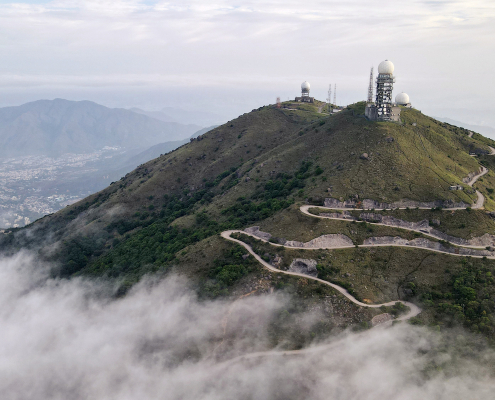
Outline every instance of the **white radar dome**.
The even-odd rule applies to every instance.
[[[394,64],[390,61],[388,60],[384,60],[386,61],[383,61],[379,64],[378,69],[379,74],[393,74],[394,70]]]
[[[395,102],[400,105],[405,105],[410,103],[410,99],[408,95],[406,93],[402,92],[403,93],[398,94],[395,99]]]
[[[309,91],[310,89],[310,84],[306,81],[301,84],[301,89],[304,91]]]

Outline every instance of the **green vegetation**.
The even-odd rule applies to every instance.
[[[212,182],[206,182],[205,189],[196,192],[190,196],[164,196],[161,212],[136,212],[131,219],[122,219],[114,221],[107,226],[102,234],[96,237],[77,236],[68,241],[64,241],[60,255],[63,263],[59,274],[66,277],[79,272],[96,276],[103,275],[114,278],[123,276],[132,281],[137,281],[143,274],[165,269],[176,260],[178,252],[189,246],[224,230],[240,228],[246,224],[262,220],[291,205],[295,200],[283,200],[297,189],[305,187],[304,180],[312,175],[310,163],[304,161],[294,177],[287,174],[279,174],[274,181],[269,181],[248,200],[240,197],[232,207],[224,209],[220,221],[210,219],[206,212],[196,211],[198,206],[211,202],[214,195],[213,189],[223,183],[222,192],[236,184],[236,168],[220,173]],[[175,220],[195,213],[195,223],[190,227],[179,227],[172,224]],[[115,232],[120,236],[112,240],[112,248],[103,255],[108,238]],[[134,233],[128,236],[128,232]]]
[[[144,274],[176,272],[190,277],[202,297],[241,296],[249,292],[264,293],[272,289],[292,294],[305,305],[290,305],[274,324],[275,337],[284,337],[283,326],[293,336],[299,335],[289,326],[299,314],[317,303],[336,301],[334,309],[349,305],[339,297],[328,300],[333,291],[309,280],[270,276],[239,248],[218,238],[217,234],[225,229],[242,228],[255,224],[277,237],[305,242],[324,234],[343,233],[359,244],[368,237],[391,235],[411,239],[421,234],[372,224],[325,220],[302,215],[298,209],[301,204],[322,205],[326,197],[341,199],[369,198],[386,203],[404,199],[423,201],[450,200],[472,203],[477,198],[473,190],[449,191],[449,185],[460,184],[469,173],[479,170],[479,161],[491,170],[474,186],[486,196],[486,210],[495,210],[495,156],[470,157],[469,152],[482,153],[495,143],[479,135],[469,138],[466,131],[434,120],[413,109],[402,109],[401,124],[369,122],[363,117],[364,103],[353,104],[334,116],[317,112],[322,103],[306,104],[288,102],[281,108],[266,106],[243,115],[205,134],[200,138],[141,166],[104,190],[39,221],[24,229],[13,230],[6,235],[0,235],[0,246],[11,253],[25,247],[36,251],[40,259],[56,261],[60,276],[88,275],[122,280],[122,294]],[[415,320],[419,323],[459,322],[488,336],[492,335],[492,314],[485,306],[493,284],[487,273],[493,273],[493,260],[470,261],[461,266],[461,259],[417,249],[387,248],[316,251],[285,249],[264,243],[256,245],[258,254],[270,261],[280,256],[280,268],[288,268],[293,257],[317,259],[319,275],[346,288],[357,297],[378,303],[406,297],[420,299],[428,304],[427,311]],[[383,213],[409,221],[440,220],[435,228],[454,236],[467,238],[495,232],[494,220],[482,211],[399,210]],[[367,322],[373,311],[354,308],[350,316],[341,315],[343,325]],[[318,329],[303,334],[298,343],[306,343]],[[453,272],[444,275],[445,265]],[[333,329],[323,323],[322,331]]]
[[[391,314],[396,318],[401,315],[406,313],[409,312],[410,308],[402,303],[401,302],[397,302],[392,306],[381,306],[380,309],[382,312]]]
[[[481,333],[487,336],[493,341],[495,340],[495,291],[494,280],[495,266],[485,260],[463,259],[460,267],[445,271],[448,276],[447,281],[442,285],[436,285],[429,290],[413,287],[412,290],[420,295],[423,305],[433,313],[436,323],[441,325],[450,326],[461,324],[477,333]]]

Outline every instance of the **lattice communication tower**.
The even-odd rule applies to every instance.
[[[373,84],[374,72],[373,67],[371,68],[369,86],[368,90],[368,94],[367,103],[372,103],[373,101]]]
[[[328,110],[330,114],[332,112],[331,105],[331,98],[332,90],[332,86],[331,84],[329,85],[327,101],[328,103]]]
[[[376,103],[378,120],[387,121],[392,120],[392,99],[393,83],[395,83],[395,77],[393,76],[394,66],[390,61],[386,60],[380,64],[378,70],[378,76],[376,82]]]

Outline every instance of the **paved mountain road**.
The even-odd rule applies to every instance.
[[[422,311],[419,307],[412,303],[399,300],[381,304],[372,305],[360,302],[356,299],[345,289],[337,285],[321,279],[300,273],[280,270],[274,267],[262,259],[259,255],[255,253],[251,246],[237,239],[231,237],[231,234],[236,233],[240,233],[245,234],[266,242],[268,242],[255,236],[239,230],[229,230],[221,233],[221,236],[226,239],[239,244],[248,250],[249,253],[254,256],[256,260],[266,268],[272,272],[305,278],[306,279],[311,279],[332,287],[343,295],[353,303],[363,307],[376,308],[383,306],[391,306],[398,302],[402,303],[410,308],[410,311],[406,314],[398,318],[397,320],[407,320],[417,315]],[[279,245],[277,245],[283,247],[285,246]]]
[[[362,307],[377,308],[384,306],[393,306],[397,301],[380,304],[369,304],[363,303],[354,298],[347,290],[337,285],[321,279],[300,273],[280,270],[274,267],[262,259],[259,255],[255,253],[251,246],[237,239],[230,237],[234,233],[240,233],[251,236],[257,239],[270,244],[270,245],[296,249],[301,247],[289,247],[272,243],[246,232],[238,230],[229,230],[221,233],[221,236],[225,239],[236,243],[242,246],[265,268],[272,272],[314,280],[331,287],[340,293],[353,303]],[[223,363],[224,367],[236,361],[268,356],[282,356],[297,355],[331,349],[340,345],[338,341],[327,345],[312,347],[300,350],[278,351],[271,351],[259,352],[243,355]],[[400,321],[407,320],[421,313],[421,308],[414,304],[406,301],[398,300],[398,302],[402,303],[410,308],[409,312],[396,319]],[[484,203],[484,197],[480,192],[476,190],[478,198],[471,208],[476,209],[482,208]],[[471,187],[480,177],[488,173],[488,169],[482,166],[481,172],[473,177],[467,184]],[[327,218],[314,215],[309,213],[309,208],[316,206],[305,205],[299,209],[304,214],[319,218]],[[393,246],[404,247],[417,247],[415,246],[404,246],[392,244],[377,245],[361,245],[357,247]],[[356,210],[365,211],[364,209],[348,208],[340,208],[318,207],[333,210]],[[354,246],[342,246],[340,247],[325,247],[325,249],[349,248]],[[490,147],[491,155],[495,155],[495,149]],[[322,248],[303,248],[306,250],[317,250]],[[458,210],[464,208],[450,208],[446,210]],[[432,249],[425,249],[427,250],[444,253],[444,252]],[[334,218],[336,219],[347,220],[343,218]],[[474,248],[477,246],[464,246]],[[421,209],[429,209],[426,206]],[[323,107],[318,111],[321,113]],[[451,255],[457,255],[450,253],[445,253]],[[380,225],[388,225],[377,223]],[[366,334],[362,333],[358,335]]]
[[[384,226],[397,229],[401,229],[409,231],[421,233],[423,235],[431,237],[438,240],[443,240],[455,246],[477,249],[485,249],[487,246],[462,245],[454,243],[439,236],[423,231],[419,229],[415,229],[404,227],[395,226],[377,222],[363,221],[372,225],[377,225]],[[342,210],[342,209],[326,207],[322,206],[306,205],[300,206],[300,211],[304,214],[315,218],[344,221],[349,222],[356,221],[348,218],[344,218],[324,216],[313,214],[309,212],[309,208],[314,208],[323,209],[331,211]],[[345,209],[348,210],[357,210],[355,209]],[[450,208],[445,210],[451,210]]]

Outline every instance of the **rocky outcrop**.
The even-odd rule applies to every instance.
[[[451,200],[446,200],[444,201],[440,200],[428,202],[421,202],[409,200],[401,200],[397,202],[389,203],[380,202],[369,199],[364,199],[359,203],[355,200],[340,201],[333,198],[326,198],[324,201],[324,206],[331,208],[357,208],[366,210],[370,210],[374,209],[378,210],[385,209],[408,208],[414,208],[418,207],[423,208],[434,208],[438,207],[445,208],[466,208],[472,206],[463,202],[455,202]]]
[[[363,243],[363,245],[392,245],[409,246],[422,248],[439,251],[447,253],[468,256],[491,257],[495,256],[495,252],[487,250],[482,250],[466,248],[452,247],[448,247],[438,242],[434,242],[424,238],[417,238],[412,240],[408,240],[400,237],[383,236],[385,237],[374,237],[366,239]]]
[[[344,211],[341,213],[320,213],[319,216],[330,218],[336,218],[347,219],[356,221],[361,220],[371,223],[378,223],[392,227],[406,229],[428,234],[440,240],[443,240],[459,246],[467,246],[480,247],[495,246],[495,235],[485,234],[483,236],[470,239],[465,239],[452,236],[433,228],[430,224],[429,220],[425,219],[418,222],[410,222],[390,216],[386,216],[376,213],[361,213],[358,218],[351,215],[349,211]],[[441,225],[439,220],[433,220],[435,226]]]
[[[480,247],[495,246],[495,235],[484,234],[483,236],[470,239],[465,239],[452,236],[431,227],[429,222],[427,219],[417,222],[409,222],[389,216],[384,216],[374,213],[361,213],[360,218],[368,222],[374,222],[383,224],[388,226],[402,228],[416,231],[428,234],[440,240],[443,240],[459,246],[471,246]]]
[[[252,227],[251,227],[244,229],[244,232],[248,233],[254,236],[264,240],[269,241],[272,236],[270,233],[268,233],[260,231],[259,226],[254,226]]]
[[[312,259],[305,259],[296,258],[292,262],[288,269],[290,272],[294,272],[303,274],[308,275],[313,277],[317,277],[318,272],[316,267],[317,265],[317,261]]]
[[[303,248],[329,248],[352,247],[354,244],[350,238],[342,234],[330,234],[328,235],[323,235],[307,242],[293,241],[288,241],[282,238],[277,238],[278,242],[286,247]],[[266,232],[260,231],[259,226],[255,226],[244,229],[245,232],[263,240],[268,241],[272,240],[272,235]]]
[[[351,215],[349,211],[344,211],[341,213],[320,213],[319,215],[323,217],[332,218],[340,218],[352,220],[356,220],[356,218]]]
[[[378,315],[377,315],[372,318],[371,323],[373,327],[382,324],[387,323],[393,320],[394,318],[391,314],[387,313],[383,313]]]
[[[474,172],[470,172],[466,177],[462,179],[463,183],[470,184],[471,181],[478,175],[483,172],[483,168],[480,168],[478,171]]]
[[[285,242],[285,247],[292,247],[309,248],[307,249],[316,248],[328,248],[353,247],[354,245],[350,238],[342,234],[330,234],[320,236],[305,243],[296,241],[289,241]]]

